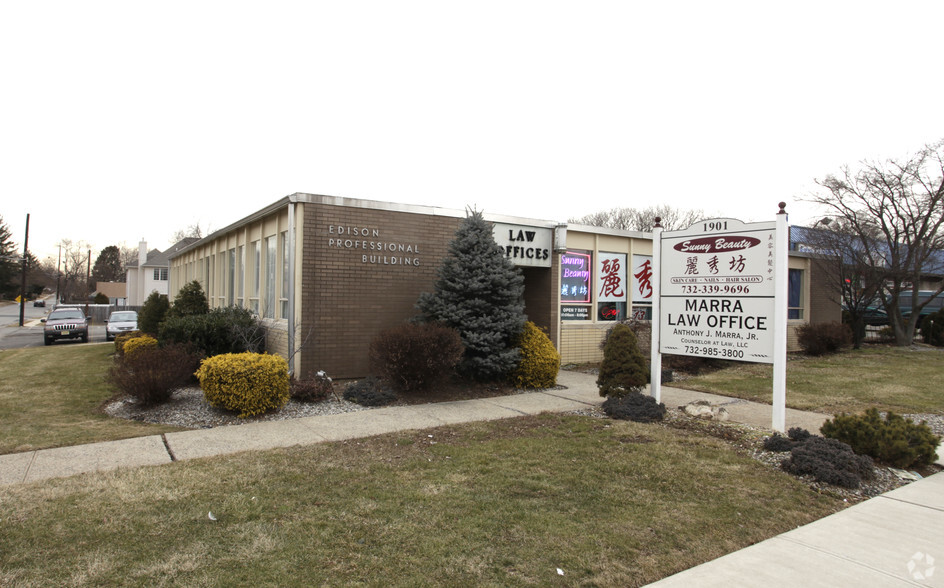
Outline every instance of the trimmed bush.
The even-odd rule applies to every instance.
[[[551,388],[555,386],[560,366],[560,355],[547,335],[531,321],[527,321],[521,333],[516,340],[516,345],[521,349],[521,358],[517,367],[511,372],[511,383],[518,388]]]
[[[604,350],[604,356],[597,381],[600,395],[606,397],[618,397],[626,395],[632,392],[641,392],[648,380],[649,374],[648,364],[642,355],[637,344],[636,337],[631,328],[624,324],[618,324],[611,329]]]
[[[133,331],[129,331],[121,333],[115,336],[114,342],[115,348],[115,355],[119,358],[123,356],[124,352],[124,344],[129,340],[133,338],[139,337],[145,334],[143,331],[137,330]]]
[[[144,334],[136,337],[126,339],[123,343],[121,357],[126,361],[132,356],[142,349],[147,348],[155,348],[159,345],[157,339],[148,335]]]
[[[452,375],[464,352],[464,348],[457,330],[438,324],[425,323],[421,324],[404,324],[382,331],[369,345],[369,359],[373,370],[398,391],[405,392],[428,389],[432,385],[442,381]]]
[[[363,406],[381,406],[392,403],[398,398],[392,390],[385,386],[380,379],[369,377],[362,380],[349,384],[342,395],[345,400],[359,404]]]
[[[203,360],[196,373],[207,402],[213,406],[236,412],[238,417],[243,418],[257,415],[281,408],[289,400],[289,381],[287,360],[277,355],[250,353],[232,353],[214,356]]]
[[[646,423],[662,421],[666,412],[664,403],[657,403],[653,397],[636,392],[631,392],[621,396],[610,396],[603,402],[602,409],[610,418]]]
[[[174,390],[187,386],[195,370],[199,364],[199,358],[182,346],[159,347],[155,345],[139,346],[135,351],[124,356],[109,370],[108,381],[119,391],[138,400],[141,404],[148,405],[159,404],[169,400]]]
[[[849,326],[840,322],[830,322],[826,323],[806,324],[797,329],[797,336],[799,345],[808,355],[817,356],[836,353],[843,348],[851,345],[853,340],[852,330]]]
[[[821,429],[822,435],[847,443],[857,453],[870,456],[877,460],[898,468],[921,467],[928,466],[937,460],[936,450],[941,441],[941,437],[934,435],[926,423],[917,424],[910,420],[889,412],[883,420],[877,409],[873,408],[860,415],[837,415],[822,425]]]
[[[318,371],[317,373],[309,374],[305,378],[291,380],[290,391],[291,398],[298,401],[311,403],[321,401],[328,397],[328,395],[333,393],[333,383],[331,378],[323,371]]]
[[[871,479],[874,474],[872,460],[867,456],[857,455],[850,446],[837,440],[815,436],[811,436],[792,448],[790,456],[781,463],[782,469],[797,476],[811,475],[818,481],[852,489],[858,488],[863,480]]]
[[[764,440],[763,445],[764,449],[768,451],[779,452],[787,452],[791,450],[798,444],[803,442],[811,437],[810,431],[797,427],[789,428],[787,438],[777,432]]]
[[[164,321],[159,330],[159,338],[162,344],[190,344],[208,357],[228,353],[261,352],[265,349],[265,341],[264,330],[250,310],[236,307],[215,308],[204,315],[170,316]]]

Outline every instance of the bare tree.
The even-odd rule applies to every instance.
[[[84,298],[87,294],[87,279],[91,250],[89,245],[83,241],[75,242],[64,238],[60,243],[61,251],[61,275],[59,299],[73,301],[80,297]]]
[[[171,241],[173,243],[177,243],[186,238],[196,238],[200,239],[210,233],[209,224],[205,230],[201,227],[199,221],[198,221],[182,229],[175,231],[172,236]]]
[[[705,218],[705,213],[701,210],[689,210],[677,208],[664,204],[643,209],[629,208],[614,208],[607,211],[596,212],[582,217],[569,219],[570,222],[617,229],[647,232],[651,231],[655,224],[655,218],[660,218],[663,229],[668,230],[677,230],[687,228],[696,222]]]
[[[883,162],[863,161],[857,169],[843,167],[839,175],[829,175],[817,182],[826,192],[813,195],[809,200],[822,206],[829,212],[827,217],[855,236],[857,249],[872,265],[870,270],[881,285],[877,292],[886,310],[898,345],[907,345],[912,342],[920,312],[931,300],[919,298],[919,287],[924,279],[944,277],[944,233],[941,229],[944,218],[944,141],[927,146],[906,159],[890,159]],[[903,297],[909,297],[913,311],[907,318],[903,317],[900,306]],[[944,281],[940,281],[935,293],[944,292]]]

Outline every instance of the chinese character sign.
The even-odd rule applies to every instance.
[[[561,302],[568,302],[589,303],[591,299],[591,255],[587,253],[572,252],[568,251],[561,256],[561,287],[560,298]]]
[[[647,302],[651,302],[653,293],[652,274],[652,256],[634,255],[632,257],[633,264],[632,271],[631,298],[634,303]]]
[[[622,302],[626,301],[628,290],[626,282],[626,254],[606,253],[600,252],[597,262],[597,300],[601,302],[617,301]]]

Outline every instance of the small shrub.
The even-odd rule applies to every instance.
[[[843,348],[851,345],[853,340],[851,328],[847,325],[840,322],[830,322],[826,323],[806,324],[797,329],[797,336],[799,345],[808,355],[817,356],[836,353]]]
[[[100,292],[94,296],[93,303],[97,305],[105,305],[110,304],[110,300],[108,296]]]
[[[148,405],[159,404],[169,400],[174,390],[187,386],[190,382],[193,372],[199,364],[199,358],[182,346],[159,347],[148,345],[139,348],[119,361],[109,370],[108,381],[119,391],[138,400],[141,404]]]
[[[939,347],[944,347],[944,307],[936,312],[925,317],[921,323],[921,333],[925,343]]]
[[[527,321],[515,344],[521,349],[521,358],[518,365],[511,374],[511,383],[518,388],[551,388],[555,386],[560,366],[560,355],[547,335],[532,322]]]
[[[133,331],[129,331],[121,333],[115,336],[114,342],[115,348],[115,354],[117,358],[121,358],[124,353],[124,344],[129,340],[144,335],[143,331],[137,330]]]
[[[290,395],[292,399],[302,402],[318,402],[323,400],[333,393],[333,383],[331,378],[323,371],[318,371],[317,373],[309,374],[305,377],[300,379],[292,379],[290,389]]]
[[[821,431],[824,436],[836,439],[850,445],[856,453],[867,455],[877,460],[899,468],[922,467],[932,464],[937,460],[936,450],[941,441],[925,423],[916,424],[912,421],[890,412],[883,419],[876,408],[872,408],[860,415],[837,415],[822,425]]]
[[[122,349],[122,356],[125,361],[142,349],[147,348],[156,348],[158,345],[158,340],[148,335],[144,334],[136,337],[126,339],[123,344]]]
[[[631,392],[621,396],[610,396],[603,402],[602,409],[610,418],[646,423],[662,421],[666,412],[664,403],[657,403],[653,397],[636,392]]]
[[[424,323],[420,324],[404,324],[382,331],[369,345],[369,357],[372,368],[398,391],[406,392],[426,389],[450,376],[463,354],[464,348],[457,330],[437,324]]]
[[[632,392],[640,392],[645,386],[648,380],[649,372],[648,365],[641,353],[637,344],[636,336],[626,324],[619,324],[613,327],[607,340],[597,382],[600,395],[606,397],[618,397],[626,395]]]
[[[213,406],[236,412],[238,417],[243,418],[260,414],[281,408],[289,400],[289,381],[287,361],[279,355],[244,353],[218,355],[204,359],[196,373],[207,402]]]
[[[797,427],[788,429],[786,438],[777,432],[764,440],[763,445],[764,449],[768,451],[779,452],[785,452],[789,451],[798,444],[810,438],[811,434],[807,430]]]
[[[148,296],[138,316],[138,328],[142,331],[152,334],[157,334],[161,324],[164,320],[170,306],[167,297],[155,291]]]
[[[389,404],[397,399],[396,394],[390,389],[384,385],[382,381],[376,378],[371,377],[349,384],[346,388],[343,394],[344,399],[364,406],[381,406]]]
[[[852,489],[858,488],[863,480],[871,479],[874,474],[872,461],[868,456],[858,455],[846,444],[836,440],[811,435],[791,449],[791,455],[780,464],[783,470],[795,475],[811,475],[818,481]]]

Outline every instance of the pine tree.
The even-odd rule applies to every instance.
[[[0,293],[17,293],[18,291],[16,276],[18,276],[22,266],[15,261],[9,258],[17,257],[17,252],[14,244],[12,240],[12,233],[0,215]]]
[[[196,279],[183,286],[175,297],[173,304],[168,314],[169,317],[175,317],[197,315],[204,315],[210,312],[207,298],[202,289],[201,284]]]
[[[515,338],[521,331],[526,320],[523,301],[524,283],[523,277],[494,240],[491,224],[485,221],[481,212],[471,211],[458,229],[439,270],[434,293],[422,293],[416,305],[425,321],[442,323],[458,331],[466,350],[458,368],[460,373],[477,380],[486,381],[502,378],[515,368],[519,359],[519,349],[514,346]]]
[[[145,333],[156,334],[158,333],[160,325],[164,320],[169,308],[170,304],[166,296],[162,295],[155,291],[153,291],[146,300],[138,316],[138,328]]]

